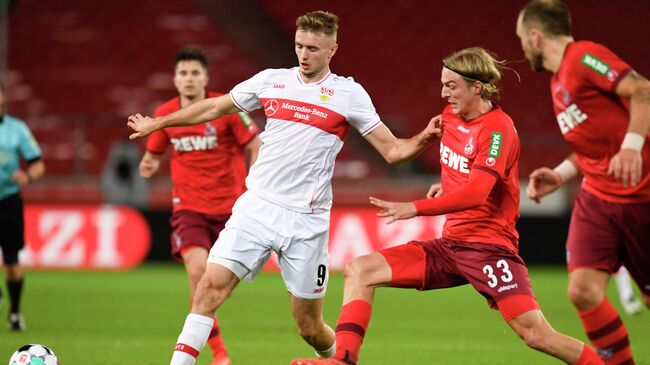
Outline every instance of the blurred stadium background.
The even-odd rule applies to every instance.
[[[442,58],[457,49],[479,45],[512,62],[502,81],[502,107],[514,118],[523,145],[519,173],[524,189],[527,175],[537,166],[555,166],[569,151],[557,128],[548,89],[548,74],[534,74],[524,60],[514,29],[517,12],[526,2],[522,0],[479,1],[469,0],[450,2],[419,0],[380,1],[250,0],[65,0],[0,0],[0,77],[5,80],[9,113],[26,121],[40,143],[47,169],[46,178],[22,191],[28,205],[27,228],[31,248],[21,258],[34,267],[117,268],[138,266],[141,262],[170,262],[168,218],[171,212],[171,188],[167,168],[149,183],[137,177],[137,163],[143,151],[143,141],[129,142],[125,117],[136,112],[150,115],[158,104],[177,95],[171,81],[173,56],[180,47],[189,43],[201,45],[210,57],[210,89],[224,92],[263,68],[294,66],[293,39],[295,17],[311,10],[329,10],[341,16],[338,55],[333,59],[332,72],[353,77],[366,88],[384,121],[400,136],[410,136],[443,108],[439,79]],[[376,220],[366,201],[369,195],[392,199],[413,199],[423,195],[439,173],[437,143],[417,160],[402,166],[390,167],[359,136],[352,133],[338,159],[335,172],[332,243],[340,246],[333,253],[334,266],[339,268],[352,257],[377,248],[439,233],[440,219],[421,219],[389,229]],[[644,75],[650,75],[649,1],[569,0],[576,39],[592,39],[608,46]],[[537,206],[523,199],[519,224],[522,257],[531,264],[556,265],[560,271],[564,260],[564,242],[575,184]],[[571,312],[562,285],[556,286],[557,298]],[[259,126],[264,125],[263,114],[253,114]],[[185,301],[186,295],[179,292],[177,303]],[[174,272],[181,281],[183,273],[176,268]]]

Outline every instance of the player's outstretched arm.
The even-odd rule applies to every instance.
[[[497,180],[496,176],[492,174],[479,169],[474,169],[470,174],[469,182],[461,187],[449,193],[442,195],[438,195],[441,189],[431,188],[427,196],[435,194],[433,198],[424,199],[411,202],[392,202],[370,197],[370,203],[382,210],[376,215],[388,219],[386,223],[390,224],[398,220],[408,219],[420,215],[438,215],[456,212],[475,208],[485,204]],[[434,189],[435,193],[431,192]]]
[[[139,114],[129,116],[127,124],[134,132],[129,138],[133,139],[146,136],[157,130],[168,127],[175,126],[183,126],[199,124],[205,122],[216,119],[223,115],[228,114],[235,113],[240,111],[233,102],[229,94],[217,97],[204,99],[175,112],[158,118],[145,117]]]
[[[634,71],[632,71],[620,81],[616,88],[616,92],[619,96],[630,99],[630,120],[626,134],[619,151],[610,161],[608,169],[608,175],[614,174],[615,179],[622,182],[625,188],[629,185],[635,186],[641,180],[643,160],[642,162],[641,152],[650,128],[650,82],[644,77]]]
[[[526,190],[528,198],[539,204],[542,198],[558,189],[563,184],[577,176],[578,172],[575,153],[572,153],[561,163],[553,169],[546,167],[539,168],[533,171],[529,177],[529,183]]]
[[[396,138],[388,128],[383,124],[364,137],[381,155],[389,164],[397,164],[414,158],[420,155],[432,140],[436,137],[440,137],[442,132],[441,121],[441,116],[439,115],[430,120],[426,128],[416,135],[408,139],[402,139]]]

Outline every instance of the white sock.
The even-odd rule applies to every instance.
[[[315,353],[319,356],[323,358],[331,358],[336,352],[336,342],[335,340],[333,344],[330,348],[321,351],[315,350]]]
[[[619,270],[615,276],[615,278],[621,302],[624,303],[634,296],[630,276],[628,270],[622,266]]]
[[[182,331],[178,338],[175,350],[171,360],[170,365],[193,365],[199,353],[206,343],[212,328],[214,322],[213,318],[192,313],[190,313],[187,317]]]

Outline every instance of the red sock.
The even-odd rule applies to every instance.
[[[336,353],[333,358],[340,360],[346,360],[356,364],[361,345],[371,316],[371,304],[362,300],[354,300],[343,306],[336,328]]]
[[[600,365],[604,364],[603,360],[599,357],[597,353],[586,344],[584,344],[583,350],[578,360],[575,365]]]
[[[588,337],[600,356],[604,361],[606,365],[634,364],[633,358],[626,328],[613,305],[605,298],[602,303],[592,309],[578,311],[580,317]]]
[[[227,356],[227,352],[221,335],[217,319],[215,319],[212,329],[208,338],[207,344],[209,345],[215,357],[218,355],[223,354],[223,356]]]

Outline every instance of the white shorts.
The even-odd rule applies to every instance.
[[[240,279],[252,280],[268,260],[272,251],[277,253],[282,276],[288,291],[298,298],[309,299],[322,298],[325,294],[329,275],[328,262],[329,212],[314,214],[299,213],[276,205],[262,199],[250,192],[246,192],[237,201],[233,207],[231,216],[209,253],[208,262],[218,264],[229,269]]]

